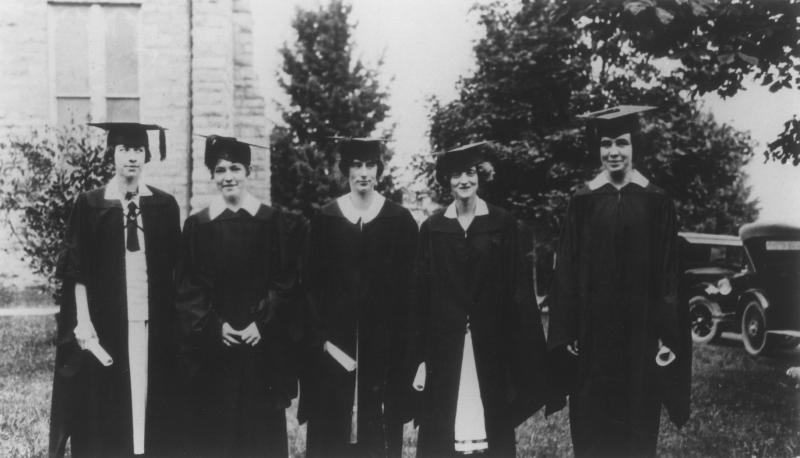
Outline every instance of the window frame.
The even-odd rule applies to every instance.
[[[49,107],[49,118],[53,124],[63,124],[69,121],[59,119],[59,100],[69,98],[89,99],[89,116],[93,122],[108,121],[108,100],[135,100],[137,104],[137,122],[141,117],[141,83],[143,74],[141,62],[142,38],[142,1],[120,0],[48,0],[47,22],[48,28],[48,41]],[[56,7],[87,7],[87,53],[89,94],[61,93],[57,90],[58,78],[56,64]],[[136,65],[137,85],[135,93],[108,93],[106,60],[107,9],[116,7],[136,7],[136,39],[134,46],[137,57]]]

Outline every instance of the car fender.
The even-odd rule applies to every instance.
[[[747,301],[751,298],[758,300],[765,311],[769,309],[770,304],[764,293],[760,289],[751,288],[742,293],[739,300],[739,306],[740,312],[743,311],[743,307],[745,306]]]
[[[709,294],[701,283],[692,288],[688,297],[688,301],[690,301],[694,298],[699,296],[705,298],[709,303],[712,312],[715,318],[720,318],[722,314],[721,308],[716,298],[719,294]]]

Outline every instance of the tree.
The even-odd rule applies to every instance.
[[[292,46],[285,44],[280,51],[283,58],[282,73],[279,77],[279,84],[290,96],[289,108],[284,107],[282,117],[287,126],[274,127],[271,136],[272,199],[278,206],[302,211],[307,215],[326,202],[345,192],[336,164],[335,146],[330,136],[344,136],[361,137],[371,135],[388,114],[387,91],[379,82],[377,70],[369,69],[358,59],[353,58],[353,45],[350,33],[353,26],[349,21],[351,7],[338,0],[334,0],[315,11],[298,10],[292,24],[298,38]],[[382,187],[391,187],[391,178],[388,169],[382,181]],[[379,60],[377,69],[383,64]]]
[[[578,0],[563,3],[553,14],[555,22],[575,25],[590,36],[598,54],[619,64],[633,54],[672,59],[682,65],[678,71],[683,86],[693,94],[703,94],[714,91],[724,97],[733,97],[742,89],[745,78],[751,78],[773,91],[800,88],[800,3],[795,0],[642,0],[606,1]],[[769,143],[765,156],[785,163],[791,160],[795,166],[800,164],[800,120],[794,117],[784,123],[784,129],[777,139]]]
[[[633,158],[638,168],[669,192],[676,200],[680,226],[686,230],[729,233],[756,216],[755,202],[749,201],[749,190],[743,183],[740,169],[753,155],[747,136],[715,122],[711,116],[700,112],[693,101],[686,99],[679,76],[662,74],[643,57],[631,56],[625,60],[597,58],[593,37],[571,22],[556,22],[560,2],[525,1],[517,12],[496,4],[480,7],[478,13],[486,34],[475,44],[476,69],[473,74],[461,79],[459,100],[446,104],[432,100],[430,141],[437,150],[480,139],[492,140],[496,153],[495,168],[499,179],[488,184],[483,191],[486,198],[505,207],[535,227],[539,247],[547,251],[552,250],[569,197],[578,185],[594,175],[600,159],[587,151],[583,125],[574,118],[576,114],[620,103],[657,105],[660,109],[657,114],[647,118],[643,133],[646,154]],[[414,163],[421,176],[430,180],[432,162],[419,157]],[[439,193],[435,196],[443,202],[447,198]]]
[[[57,292],[56,268],[73,202],[78,194],[104,185],[113,174],[113,164],[104,160],[105,145],[89,132],[86,126],[72,125],[56,129],[48,128],[43,131],[33,130],[28,135],[13,136],[0,146],[0,208],[5,214],[2,220],[19,244],[33,272],[44,276],[51,294]]]

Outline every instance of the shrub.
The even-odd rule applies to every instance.
[[[72,206],[77,194],[104,185],[113,174],[113,165],[104,161],[104,146],[98,135],[92,135],[87,126],[70,124],[59,128],[47,127],[41,130],[33,129],[23,134],[13,134],[0,144],[0,210],[6,214],[0,223],[6,227],[19,244],[27,262],[35,273],[45,278],[48,292],[56,294],[58,284],[54,274]]]

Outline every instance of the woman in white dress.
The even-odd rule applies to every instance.
[[[477,194],[480,184],[491,177],[491,167],[486,160],[487,143],[480,142],[447,151],[438,158],[435,175],[443,188],[450,190],[454,200],[445,210],[435,213],[422,224],[416,266],[415,297],[410,326],[412,333],[410,355],[417,370],[413,388],[424,392],[422,407],[415,417],[420,425],[418,456],[450,456],[479,453],[491,456],[515,456],[515,426],[526,419],[542,405],[545,389],[543,373],[545,344],[538,308],[534,300],[530,271],[521,249],[518,223],[511,214],[482,200]]]

